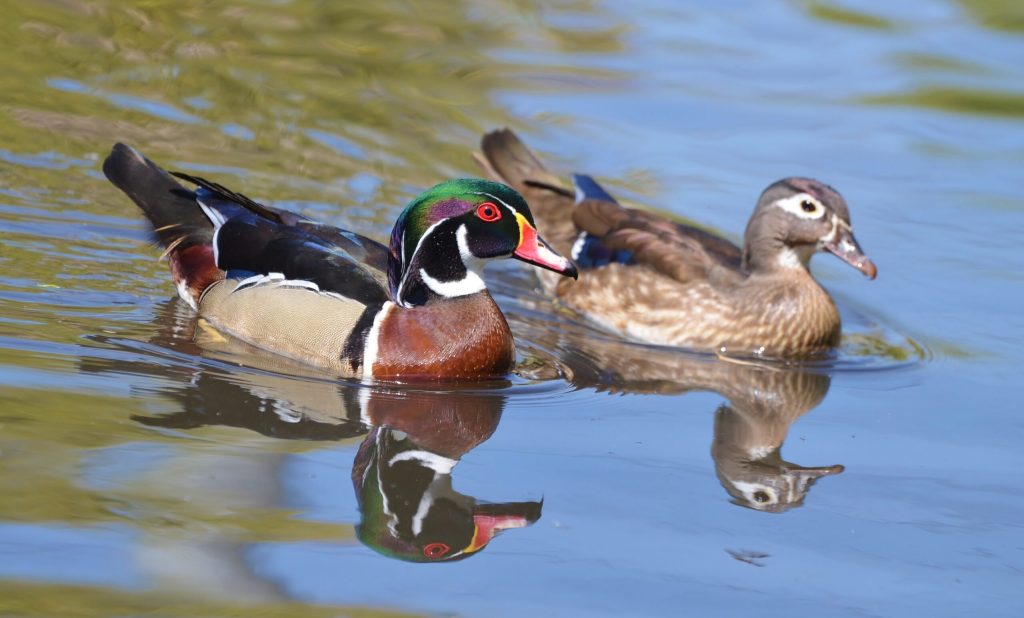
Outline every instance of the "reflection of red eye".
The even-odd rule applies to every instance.
[[[428,558],[440,558],[447,554],[450,550],[449,545],[437,542],[438,543],[431,543],[425,546],[422,551],[424,556]]]
[[[477,216],[482,220],[486,222],[493,222],[501,219],[502,214],[498,207],[494,203],[486,202],[479,205],[476,211]]]

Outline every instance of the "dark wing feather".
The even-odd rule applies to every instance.
[[[288,233],[296,228],[292,228],[279,234],[269,242],[261,257],[259,273],[281,272],[286,279],[310,281],[318,286],[321,291],[336,293],[368,305],[383,303],[389,299],[385,285],[367,266],[339,247],[327,244],[304,233]],[[380,264],[372,270],[380,271]]]
[[[255,201],[240,193],[235,192],[219,184],[197,176],[175,171],[169,171],[171,175],[195,184],[205,189],[220,199],[225,200],[244,207],[262,217],[282,224],[285,219],[284,215],[300,216],[288,212],[268,207]]]
[[[103,172],[112,183],[134,201],[145,214],[151,224],[155,238],[165,250],[174,282],[184,296],[189,295],[193,304],[211,284],[223,278],[224,274],[216,265],[211,247],[214,229],[210,221],[196,205],[196,194],[182,186],[164,170],[130,146],[118,142],[103,163]]]
[[[366,304],[381,303],[388,300],[386,284],[387,248],[373,240],[350,232],[315,222],[292,212],[271,208],[213,182],[187,174],[173,173],[178,177],[200,185],[197,200],[226,219],[218,228],[215,237],[218,267],[228,271],[236,270],[258,274],[281,273],[286,279],[313,282],[324,292],[332,292]]]

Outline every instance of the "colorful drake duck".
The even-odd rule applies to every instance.
[[[103,165],[104,174],[145,212],[169,261],[172,277],[181,298],[215,329],[260,348],[333,371],[342,377],[394,380],[481,379],[508,374],[514,363],[514,342],[506,320],[486,289],[481,270],[489,260],[510,257],[575,278],[573,263],[554,252],[538,234],[528,205],[518,193],[503,184],[479,179],[458,179],[439,184],[413,200],[399,216],[388,247],[357,234],[316,222],[298,214],[265,206],[215,183],[177,172],[173,175],[199,186],[195,192],[184,188],[165,171],[128,146],[117,143]]]
[[[746,229],[743,248],[702,230],[668,220],[652,212],[622,207],[588,175],[573,175],[574,191],[567,190],[510,129],[491,132],[482,138],[482,154],[476,158],[489,175],[518,189],[528,200],[556,248],[570,252],[584,274],[579,282],[570,286],[542,276],[543,287],[568,306],[603,327],[638,341],[741,356],[796,358],[821,354],[836,346],[840,339],[840,317],[833,300],[808,271],[809,258],[818,251],[828,251],[873,279],[877,272],[854,238],[847,203],[833,188],[810,178],[787,178],[773,183],[762,194]]]

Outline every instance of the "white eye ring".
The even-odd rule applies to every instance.
[[[825,213],[825,209],[819,200],[810,194],[804,193],[801,193],[776,201],[775,205],[784,210],[802,219],[821,219]],[[804,209],[805,204],[813,205],[813,209],[809,211]]]

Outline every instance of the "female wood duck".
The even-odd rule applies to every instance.
[[[839,344],[840,318],[833,301],[808,272],[808,260],[818,251],[829,251],[873,279],[877,271],[853,237],[848,207],[842,197],[830,186],[808,178],[787,178],[771,184],[762,194],[747,226],[742,250],[726,240],[693,227],[676,223],[650,212],[623,208],[589,176],[574,175],[575,194],[565,189],[512,131],[505,129],[484,135],[478,162],[494,178],[513,186],[527,198],[555,246],[569,252],[585,274],[577,284],[569,286],[542,276],[545,289],[588,318],[624,336],[651,343],[746,356],[789,358],[820,354]]]
[[[264,206],[212,182],[184,174],[173,174],[200,187],[194,192],[181,187],[169,174],[132,148],[117,143],[103,165],[105,175],[144,211],[165,251],[179,295],[214,328],[260,348],[333,371],[343,377],[396,380],[491,378],[509,373],[514,361],[514,342],[506,320],[486,289],[481,270],[489,259],[512,257],[575,278],[576,268],[538,236],[530,209],[520,195],[504,185],[480,179],[461,179],[441,183],[414,199],[398,217],[388,248],[368,238],[316,222],[294,213]]]

